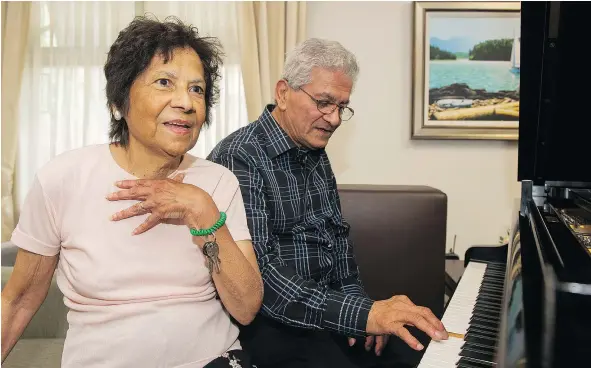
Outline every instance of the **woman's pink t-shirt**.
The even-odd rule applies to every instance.
[[[214,358],[229,350],[239,348],[238,330],[220,301],[200,250],[193,242],[188,227],[161,223],[145,233],[133,236],[132,231],[146,219],[148,214],[114,222],[109,220],[111,215],[138,202],[129,200],[108,201],[105,196],[119,189],[114,185],[116,181],[135,178],[117,165],[110,152],[108,144],[91,146],[67,152],[55,158],[38,172],[21,212],[20,218],[12,237],[14,244],[31,252],[47,256],[60,255],[56,278],[67,308],[69,327],[63,353],[62,368],[125,367],[179,367],[188,368],[201,367]],[[198,186],[210,194],[220,210],[227,213],[227,227],[235,241],[251,240],[238,182],[233,173],[224,167],[206,160],[186,155],[177,172],[185,172],[184,182]]]

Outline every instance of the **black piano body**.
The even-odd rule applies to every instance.
[[[504,247],[492,248],[493,258],[506,257],[505,281],[499,330],[494,367],[591,367],[591,118],[586,109],[591,103],[591,94],[585,93],[591,86],[590,62],[583,55],[583,49],[591,35],[591,4],[583,2],[521,2],[521,31],[520,118],[518,158],[518,176],[522,189],[516,208],[508,244]],[[487,256],[475,257],[488,262]]]

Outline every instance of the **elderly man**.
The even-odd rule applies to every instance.
[[[275,104],[266,106],[258,120],[228,136],[212,152],[209,159],[231,169],[239,180],[250,229],[264,283],[264,297],[262,310],[252,324],[242,329],[241,340],[245,349],[251,353],[257,367],[349,367],[370,366],[377,363],[389,335],[396,335],[413,349],[420,351],[423,347],[404,326],[415,326],[436,340],[447,339],[447,333],[443,325],[428,308],[416,306],[405,296],[394,296],[387,300],[373,301],[367,295],[360,280],[351,243],[348,239],[349,227],[342,216],[335,178],[325,148],[330,138],[341,123],[353,117],[353,109],[347,106],[358,72],[356,57],[337,42],[310,38],[293,50],[287,57],[282,77],[275,85]],[[375,353],[352,353],[355,344]]]

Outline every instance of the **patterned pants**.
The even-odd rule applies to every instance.
[[[250,357],[242,350],[232,350],[223,354],[219,357],[207,364],[204,368],[256,368],[256,366],[252,365],[250,361]]]

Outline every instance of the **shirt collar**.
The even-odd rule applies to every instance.
[[[298,147],[297,145],[279,125],[271,113],[276,106],[272,104],[268,104],[265,108],[258,120],[263,131],[267,142],[266,147],[267,152],[272,159],[290,150]]]

